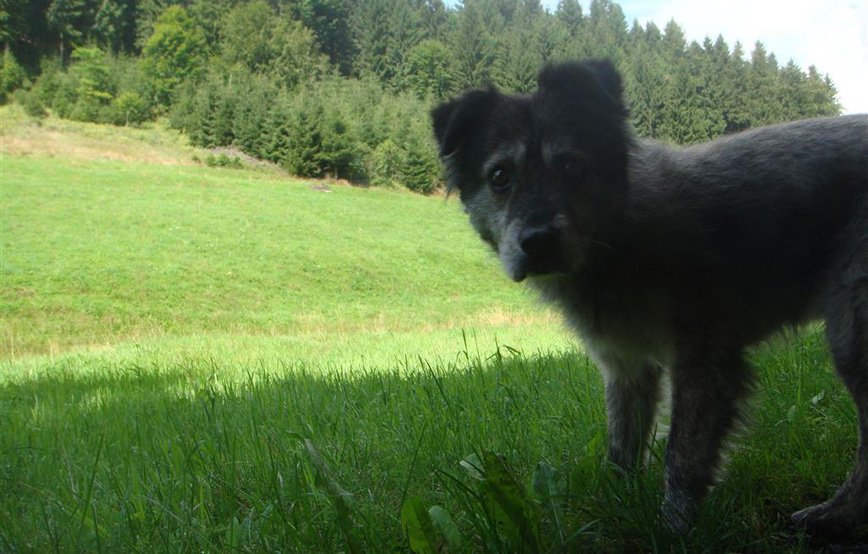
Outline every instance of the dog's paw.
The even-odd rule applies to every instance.
[[[833,499],[822,504],[817,505],[798,511],[791,516],[794,523],[803,528],[812,535],[832,539],[849,539],[853,538],[868,539],[868,522],[866,518],[865,510],[843,502],[837,502]]]
[[[694,524],[696,516],[696,507],[694,503],[688,500],[667,498],[663,503],[660,510],[660,516],[664,527],[670,532],[676,535],[684,535],[688,533]]]

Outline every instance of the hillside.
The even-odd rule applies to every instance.
[[[3,109],[2,266],[2,358],[11,359],[32,354],[59,354],[71,349],[111,347],[121,342],[179,335],[292,337],[294,341],[327,338],[337,343],[356,333],[374,334],[437,331],[459,333],[464,329],[502,329],[512,338],[526,333],[518,328],[553,322],[555,316],[539,307],[522,289],[509,283],[468,227],[455,199],[424,197],[397,190],[353,187],[338,183],[296,180],[269,170],[208,168],[191,160],[206,158],[208,152],[189,147],[180,135],[159,129],[136,130],[51,119],[38,126],[8,107]]]

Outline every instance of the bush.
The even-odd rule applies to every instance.
[[[110,116],[110,123],[117,125],[137,125],[149,120],[151,117],[151,110],[148,102],[137,93],[133,92],[127,91],[114,98],[111,105]]]
[[[370,178],[371,184],[378,186],[388,186],[392,187],[401,185],[403,177],[403,173],[407,155],[405,151],[390,139],[387,139],[380,143],[372,153],[369,159],[370,173]]]
[[[243,165],[241,161],[238,157],[228,156],[224,153],[222,153],[217,156],[210,154],[205,158],[205,164],[209,167],[227,168],[238,169],[242,169]]]
[[[404,184],[408,189],[425,194],[429,194],[435,190],[439,184],[440,168],[435,152],[434,146],[420,137],[415,136],[408,142],[407,155],[404,173]]]
[[[48,116],[48,113],[38,94],[33,91],[29,91],[21,97],[20,100],[26,114],[30,117],[39,120],[43,119]]]
[[[106,53],[95,47],[79,47],[71,55],[73,62],[68,72],[76,79],[77,88],[76,93],[76,100],[68,116],[72,119],[90,122],[105,122],[110,116],[110,110],[106,109],[112,101],[117,89],[116,84],[113,80]]]
[[[26,73],[22,67],[17,61],[8,47],[7,47],[2,57],[2,64],[0,64],[0,103],[5,103],[12,93],[16,90],[24,86],[27,81]]]
[[[54,86],[54,94],[50,104],[57,116],[64,118],[70,118],[78,99],[78,85],[76,77],[68,73],[60,73],[56,75]]]

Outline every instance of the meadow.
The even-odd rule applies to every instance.
[[[0,118],[0,552],[808,552],[817,546],[787,523],[790,512],[828,497],[850,471],[856,448],[855,408],[836,379],[818,326],[787,333],[750,352],[760,377],[745,427],[731,450],[724,481],[712,491],[695,528],[687,536],[673,536],[658,524],[666,419],[662,418],[646,472],[623,476],[605,462],[605,418],[601,378],[555,314],[504,277],[493,258],[470,230],[456,199],[293,179],[269,168],[216,169],[192,161],[208,155],[165,129],[123,129],[49,119],[38,125],[6,106]]]

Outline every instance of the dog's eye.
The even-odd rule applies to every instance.
[[[566,157],[559,161],[560,170],[565,178],[572,180],[577,180],[581,178],[583,174],[583,167],[579,160],[570,157]]]
[[[492,187],[496,192],[501,192],[505,190],[509,187],[511,181],[509,172],[505,167],[498,166],[493,169],[490,175],[489,180]]]

